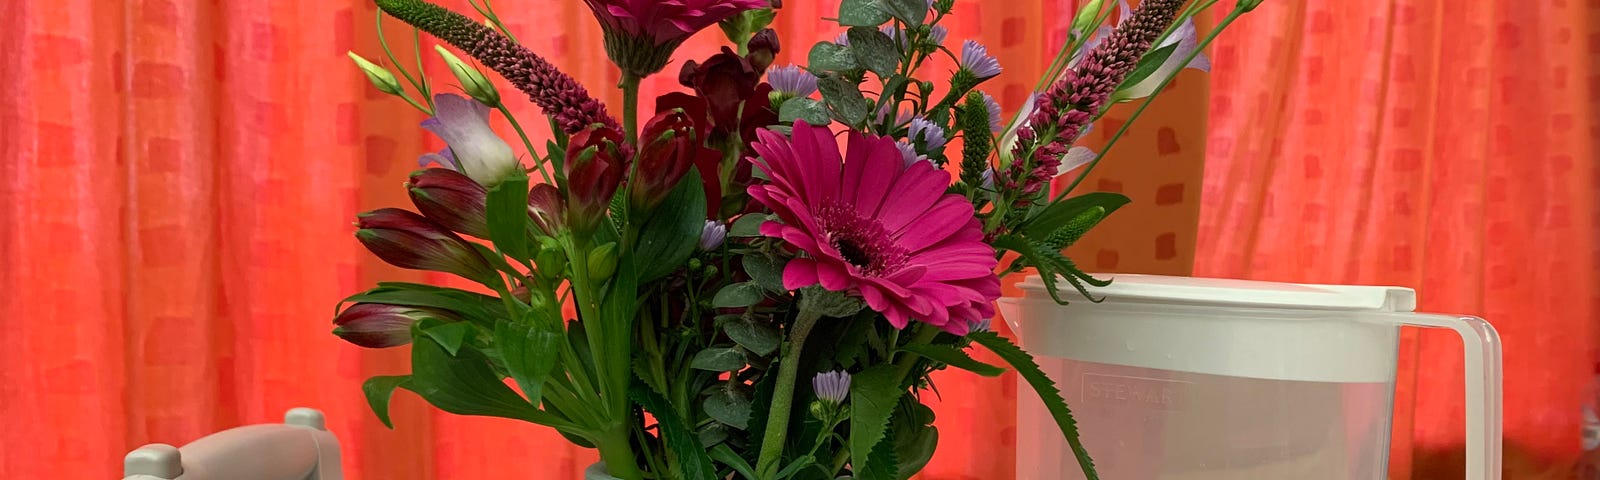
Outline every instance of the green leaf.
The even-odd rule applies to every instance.
[[[872,107],[871,103],[861,93],[856,83],[844,79],[836,75],[826,75],[819,78],[818,86],[823,95],[824,100],[841,122],[849,126],[856,126],[864,120]]]
[[[772,219],[769,215],[754,213],[743,215],[736,219],[729,228],[728,235],[734,237],[756,237],[761,236],[760,229],[760,225]]]
[[[784,480],[798,473],[804,468],[815,463],[816,458],[808,454],[795,459],[782,469],[777,472],[775,478],[778,480]]]
[[[417,393],[430,403],[444,411],[461,415],[476,415],[518,419],[550,426],[564,425],[566,423],[539,410],[503,383],[490,366],[487,357],[473,349],[462,349],[453,357],[436,341],[424,334],[416,338],[412,351],[413,379],[402,386]]]
[[[831,122],[826,106],[814,99],[801,97],[785,100],[780,108],[779,115],[779,120],[783,122],[792,122],[796,120],[803,120],[808,124],[816,126],[825,126]],[[756,235],[743,235],[747,237]]]
[[[715,480],[716,476],[709,456],[693,431],[677,414],[664,399],[641,384],[634,383],[628,391],[628,396],[653,416],[661,427],[661,435],[667,451],[674,456],[678,464],[674,478],[682,478],[686,480]]]
[[[741,315],[722,323],[722,328],[729,338],[747,350],[761,356],[769,355],[777,350],[782,340],[781,334],[772,324]]]
[[[691,367],[696,369],[721,372],[734,371],[743,368],[746,364],[743,352],[733,347],[714,347],[702,350],[695,355],[691,361]]]
[[[926,0],[883,0],[890,15],[913,27],[921,26],[926,18],[929,9]]]
[[[513,169],[516,173],[489,189],[486,201],[486,220],[490,238],[496,248],[504,255],[525,263],[532,257],[528,232],[530,221],[528,210],[528,199],[529,179],[521,169]]]
[[[883,5],[881,0],[843,0],[840,4],[838,19],[839,25],[858,27],[875,27],[889,21],[891,17]]]
[[[1059,427],[1080,465],[1087,480],[1099,480],[1092,460],[1083,445],[1072,414],[1055,383],[1046,375],[1034,361],[1032,356],[1010,341],[992,332],[976,332],[967,337],[992,351],[1018,371],[1019,375],[1035,390]]]
[[[1134,70],[1130,71],[1122,83],[1118,86],[1117,91],[1121,91],[1133,87],[1146,79],[1156,72],[1170,57],[1179,45],[1179,42],[1174,42],[1168,45],[1151,50],[1140,59]]]
[[[808,68],[815,72],[838,72],[854,70],[860,68],[856,62],[855,57],[848,46],[840,45],[827,40],[814,44],[808,55]]]
[[[407,385],[410,379],[411,375],[401,375],[399,376],[375,376],[367,379],[363,384],[362,389],[371,409],[381,422],[390,429],[394,429],[389,413],[389,407],[394,389]]]
[[[542,397],[542,385],[556,367],[564,335],[558,324],[550,321],[527,321],[518,322],[507,320],[499,323],[494,333],[494,343],[508,370],[531,404],[539,404]]]
[[[847,36],[850,43],[850,48],[854,53],[857,64],[876,74],[881,78],[887,78],[895,73],[902,58],[900,51],[894,40],[877,29],[869,26],[860,26],[848,29]]]
[[[901,396],[901,401],[891,421],[891,430],[894,441],[894,450],[898,471],[898,478],[909,478],[926,466],[935,452],[938,438],[938,430],[932,426],[934,418],[932,410],[918,401],[913,395]]]
[[[756,304],[764,298],[763,289],[759,286],[752,282],[742,282],[728,285],[719,290],[712,300],[713,308],[733,308],[746,307]]]
[[[901,386],[898,372],[892,365],[885,364],[872,367],[854,376],[850,386],[850,401],[851,407],[849,447],[856,471],[863,472],[876,467],[872,465],[874,447],[883,441],[889,420],[900,397],[906,392]],[[893,466],[889,465],[881,472],[895,472]],[[892,456],[892,445],[889,445],[890,452]]]
[[[471,333],[472,326],[466,323],[456,322],[438,324],[421,331],[439,343],[451,356],[455,356],[463,343]]]
[[[701,403],[706,415],[717,421],[734,428],[744,430],[748,425],[748,419],[752,412],[751,400],[741,391],[722,385],[714,388],[711,394]]]
[[[741,475],[745,479],[753,479],[757,478],[754,469],[747,461],[740,457],[729,447],[725,444],[719,444],[712,448],[709,453],[710,457],[727,465]]]
[[[407,306],[434,307],[455,312],[475,324],[487,328],[493,328],[497,320],[506,316],[505,304],[498,298],[458,289],[400,282],[382,282],[376,288],[350,296],[341,301],[340,305],[348,303],[376,303]]]
[[[918,354],[924,357],[958,368],[989,377],[996,377],[1005,372],[1003,368],[981,362],[972,358],[963,350],[950,345],[916,344],[908,344],[899,349]]]
[[[641,227],[638,244],[634,250],[633,259],[649,259],[638,264],[638,283],[645,283],[670,273],[685,264],[698,244],[705,223],[706,207],[705,193],[697,171],[691,169],[668,195],[661,205],[654,210]]]
[[[1103,192],[1094,192],[1069,198],[1050,204],[1020,226],[1019,231],[1030,238],[1043,239],[1088,209],[1098,206],[1105,209],[1109,215],[1130,202],[1129,198],[1119,193]]]
[[[865,458],[866,462],[857,462],[853,466],[854,478],[860,480],[900,480],[896,454],[892,438],[882,438],[870,451],[866,457],[857,457],[852,454],[852,459]]]
[[[755,390],[752,397],[752,404],[765,406],[769,405],[774,401],[777,379],[777,371],[766,371],[755,384]],[[767,427],[768,408],[753,409],[751,415],[747,422],[747,432],[765,432]],[[763,440],[762,435],[750,435],[744,450],[748,456],[747,462],[758,462],[758,454],[761,449]],[[753,479],[758,477],[748,477]]]
[[[1053,300],[1059,304],[1065,305],[1069,302],[1062,297],[1057,283],[1061,277],[1054,264],[1047,260],[1034,243],[1014,234],[1006,234],[997,238],[991,243],[995,248],[1009,250],[1017,253],[1022,257],[1015,261],[1034,266],[1038,269],[1039,276]],[[1089,297],[1088,291],[1081,291],[1085,297]],[[1074,284],[1077,286],[1082,289],[1080,285]]]
[[[742,264],[745,270],[751,277],[754,283],[770,292],[779,293],[787,292],[783,282],[783,273],[786,263],[766,255],[758,254],[751,254],[743,257]]]

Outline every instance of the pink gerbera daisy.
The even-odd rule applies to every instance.
[[[831,131],[796,120],[791,140],[770,130],[759,130],[753,161],[771,181],[749,187],[749,194],[777,214],[779,221],[764,223],[761,234],[781,239],[804,254],[790,261],[784,271],[785,288],[793,289],[818,284],[827,289],[859,295],[874,310],[883,314],[896,328],[903,328],[912,320],[923,321],[958,335],[967,333],[970,322],[994,315],[992,303],[1000,294],[999,280],[993,272],[997,264],[994,249],[983,241],[983,233],[969,201],[960,195],[945,194],[951,177],[930,162],[905,163],[893,139],[851,132],[843,158]]]

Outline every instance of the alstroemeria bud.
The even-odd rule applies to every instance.
[[[775,57],[780,51],[780,43],[776,32],[770,28],[765,28],[755,34],[747,43],[747,59],[754,68],[757,75],[763,74],[772,63]]]
[[[592,127],[575,134],[570,138],[563,167],[567,178],[566,225],[574,231],[584,235],[590,233],[599,225],[612,198],[619,187],[627,170],[627,165],[619,150],[623,142],[621,134],[607,127]]]
[[[536,268],[534,273],[542,280],[554,283],[554,280],[563,276],[568,264],[566,255],[557,241],[550,237],[542,237],[539,241],[539,249],[533,258]]]
[[[355,345],[370,348],[386,348],[408,344],[411,340],[411,326],[422,319],[431,318],[448,322],[463,321],[460,317],[451,312],[435,308],[369,303],[356,303],[340,312],[333,321],[336,326],[332,333]]]
[[[387,263],[403,268],[444,272],[451,273],[489,285],[499,281],[497,272],[482,255],[468,242],[437,223],[413,212],[394,208],[384,208],[358,215],[356,238],[372,252]]]
[[[636,160],[639,164],[629,192],[631,204],[635,211],[648,213],[661,203],[692,166],[697,155],[702,153],[701,139],[696,136],[696,123],[681,108],[657,114],[646,124],[642,131],[640,139],[641,146]]]
[[[391,72],[351,51],[346,53],[365,75],[377,90],[392,95],[403,95],[403,90],[395,77]]]
[[[610,242],[590,250],[587,261],[587,272],[591,281],[602,281],[609,278],[615,271],[618,265],[617,246],[616,242]]]
[[[530,217],[538,229],[547,236],[554,236],[564,226],[564,204],[558,188],[553,185],[541,183],[533,185],[529,191],[528,209]]]
[[[498,107],[501,100],[496,88],[482,72],[462,60],[441,45],[436,45],[435,48],[453,74],[461,84],[463,91],[476,100],[490,107]]]
[[[426,217],[456,232],[484,239],[489,238],[486,220],[486,204],[487,190],[469,177],[453,170],[441,168],[429,168],[413,172],[407,184],[411,198],[418,211]]]

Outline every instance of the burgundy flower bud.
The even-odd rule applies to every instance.
[[[775,31],[770,28],[765,28],[755,34],[746,44],[748,53],[746,57],[758,76],[765,72],[768,67],[773,63],[775,57],[780,51],[779,39]]]
[[[564,207],[562,198],[558,189],[553,185],[541,183],[533,185],[529,192],[529,214],[535,225],[544,235],[555,236],[557,232],[564,224]]]
[[[695,122],[681,109],[661,113],[650,120],[642,130],[638,157],[638,173],[630,187],[630,200],[633,207],[641,212],[649,212],[659,205],[687,172],[696,158],[707,150],[701,145],[702,141],[698,136]],[[715,158],[716,152],[712,151],[708,154]]]
[[[388,263],[403,268],[452,273],[490,286],[499,280],[496,271],[482,255],[468,242],[438,223],[412,212],[394,208],[384,208],[358,215],[356,238],[377,256]]]
[[[620,132],[606,127],[592,127],[573,135],[570,139],[564,164],[567,180],[566,225],[582,235],[592,232],[603,218],[613,196],[619,187],[627,171],[626,158],[620,150],[623,140]]]
[[[411,340],[410,326],[423,319],[430,318],[448,322],[463,321],[460,317],[451,312],[435,308],[369,303],[357,303],[343,310],[333,321],[336,326],[332,333],[355,345],[370,348],[386,348],[408,344]]]
[[[413,172],[407,185],[412,200],[418,211],[426,217],[456,232],[480,238],[487,239],[486,206],[487,190],[469,177],[456,171],[442,168],[430,168]]]
[[[720,53],[713,55],[703,64],[692,61],[686,62],[680,74],[680,83],[692,89],[707,102],[709,114],[715,129],[720,132],[736,131],[740,104],[753,94],[762,76],[747,59],[738,55],[731,49],[723,47]]]

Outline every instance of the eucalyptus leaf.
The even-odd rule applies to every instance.
[[[730,339],[751,352],[761,356],[769,355],[777,350],[781,342],[781,334],[773,325],[748,317],[741,316],[735,319],[722,323],[722,329]]]
[[[891,16],[904,22],[913,27],[921,26],[926,18],[929,8],[928,3],[924,0],[882,0],[887,10]]]
[[[761,287],[751,282],[745,282],[727,285],[717,292],[712,300],[713,308],[735,308],[751,306],[761,301],[764,297]]]
[[[760,225],[773,218],[765,214],[751,213],[741,216],[733,222],[728,231],[728,235],[734,237],[754,237],[761,236],[760,229]]]
[[[899,399],[906,392],[901,386],[898,372],[892,364],[876,365],[852,377],[850,388],[851,409],[849,447],[851,458],[856,460],[854,469],[861,473],[872,471],[896,472],[891,465],[873,466],[873,448],[884,440],[889,421]],[[892,458],[892,444],[887,447]]]
[[[848,46],[840,45],[827,40],[814,44],[807,57],[809,69],[815,72],[840,72],[854,70],[860,68],[856,62],[855,57]]]
[[[367,379],[363,384],[362,389],[371,409],[381,422],[388,428],[394,428],[389,412],[389,407],[394,390],[403,386],[410,381],[411,375],[401,375],[399,376],[375,376]]]
[[[847,32],[847,36],[850,42],[850,48],[854,53],[857,64],[876,74],[881,78],[887,78],[894,74],[902,60],[900,50],[895,41],[876,28],[864,26],[851,28]]]
[[[872,106],[859,89],[857,84],[835,75],[826,75],[819,78],[818,86],[823,95],[824,100],[840,121],[850,126],[858,126],[867,116]]]
[[[845,26],[875,27],[889,21],[891,17],[885,8],[881,0],[842,0],[840,3],[838,19],[839,24]]]
[[[747,426],[752,407],[750,399],[742,392],[736,389],[723,386],[719,386],[703,401],[702,406],[708,416],[726,425],[743,431]]]
[[[789,99],[783,102],[779,112],[779,120],[783,122],[792,122],[796,120],[803,120],[810,125],[819,126],[824,126],[831,122],[826,106],[817,100],[802,97]]]
[[[776,293],[787,292],[783,280],[783,274],[786,263],[782,262],[777,259],[757,253],[744,256],[742,262],[745,272],[751,276],[753,282],[769,291]]]
[[[691,367],[696,369],[720,372],[736,371],[743,368],[746,364],[743,352],[737,348],[731,347],[713,347],[702,350],[695,355],[691,361]]]
[[[641,283],[659,278],[683,266],[697,246],[705,224],[706,208],[706,198],[698,172],[691,169],[665,199],[644,221],[640,229],[638,243],[631,258],[649,259],[638,266],[637,281]]]
[[[531,222],[528,211],[528,201],[529,179],[521,169],[516,168],[513,174],[488,190],[486,202],[486,220],[490,239],[501,254],[526,263],[532,255],[529,245],[528,227]]]

